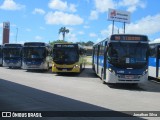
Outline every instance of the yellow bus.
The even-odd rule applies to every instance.
[[[55,43],[57,44],[54,44],[53,49],[53,57],[52,72],[56,73],[69,72],[80,73],[85,67],[85,61],[86,63],[85,56],[85,49],[83,47],[78,44],[59,43]]]

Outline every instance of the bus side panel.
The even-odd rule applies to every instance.
[[[99,66],[98,68],[99,64],[99,54],[100,46],[98,44],[98,48],[97,57],[97,68],[96,66],[97,70],[96,73],[99,74]]]
[[[148,66],[149,72],[149,76],[157,78],[156,77],[156,61],[157,61],[155,57],[150,57],[149,60],[149,68]]]
[[[158,67],[158,74],[157,78],[160,79],[160,59],[158,59],[158,64],[159,62]]]
[[[103,69],[104,69],[104,56],[99,56],[99,62],[98,60],[99,64],[98,62],[99,66],[98,65],[99,72],[98,74],[101,78],[102,70]],[[105,70],[103,70],[103,71],[104,71]]]

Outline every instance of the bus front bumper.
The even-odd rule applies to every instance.
[[[134,75],[130,74],[132,75],[117,74],[113,73],[108,70],[106,74],[107,74],[106,78],[106,82],[111,83],[142,83],[147,81],[148,79],[148,72],[143,75]]]
[[[52,67],[52,72],[58,72],[56,73],[62,72],[60,73],[69,72],[79,73],[80,71],[80,66],[78,65],[64,65],[60,66],[59,64],[59,66],[55,64],[53,64]]]

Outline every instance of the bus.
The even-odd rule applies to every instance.
[[[22,64],[22,48],[23,48],[22,44],[7,43],[3,45],[3,65],[4,67],[15,68],[21,68]]]
[[[126,34],[113,34],[108,38],[98,43],[93,46],[93,56],[92,67],[98,76],[102,79],[103,83],[127,83],[133,85],[137,85],[138,83],[145,82],[148,78],[148,59],[149,55],[148,50],[149,52],[148,38],[146,35]]]
[[[28,42],[24,43],[23,49],[23,53],[22,68],[28,70],[49,70],[49,69],[52,65],[52,47],[49,45],[43,42]]]
[[[81,46],[79,44],[57,43],[55,45],[54,43],[53,52],[53,59],[52,72],[60,73],[65,72],[65,73],[67,72],[80,73],[85,67],[85,49]]]
[[[149,42],[149,48],[150,52],[149,61],[149,77],[153,78],[157,78],[155,79],[160,80],[160,43],[156,42]]]
[[[2,66],[3,61],[2,57],[3,59],[2,54],[2,45],[0,45],[0,66]]]

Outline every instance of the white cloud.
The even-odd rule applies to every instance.
[[[160,23],[159,25],[160,18],[160,14],[156,14],[158,15],[151,16],[147,16],[141,19],[135,23],[126,24],[126,28],[125,32],[129,34],[144,34],[150,36],[148,35],[152,35],[160,32]],[[105,38],[111,35],[112,33],[112,24],[111,24],[107,27],[108,28],[100,31],[102,32],[100,32],[102,36],[102,38]],[[114,33],[118,33],[118,29],[119,29],[119,33],[123,33],[123,29],[122,28],[118,28],[115,24],[114,29]]]
[[[64,13],[62,12],[57,11],[55,12],[50,12],[45,16],[46,24],[52,24],[61,25],[59,24],[66,25],[78,25],[83,23],[83,19],[77,15],[73,14]]]
[[[69,10],[72,12],[76,12],[77,11],[76,6],[77,5],[71,4],[69,6]]]
[[[160,43],[160,38],[158,38],[156,39],[150,42],[159,43]]]
[[[69,4],[65,1],[59,0],[50,0],[49,5],[48,3],[49,8],[57,10],[64,11],[76,12],[77,10],[76,9],[76,5],[74,4]]]
[[[138,7],[140,8],[144,8],[146,7],[146,3],[145,0],[122,0],[119,2],[115,0],[94,0],[95,8],[95,9],[91,11],[90,15],[89,19],[90,17],[90,20],[94,20],[98,19],[99,14],[102,13],[108,12],[109,7],[110,8],[114,9],[118,9],[124,7],[128,10],[126,11],[132,12],[136,11]]]
[[[78,33],[79,35],[83,35],[86,34],[82,31],[79,31]]]
[[[39,40],[38,41],[43,39],[44,38],[38,35],[36,37],[35,35],[35,40]]]
[[[115,8],[116,7],[116,3],[112,0],[95,0],[95,4],[96,10],[103,13],[103,12],[107,12],[109,8]]]
[[[67,9],[67,2],[63,2],[60,0],[51,0],[48,5],[50,7],[48,8],[59,10],[63,10]]]
[[[68,33],[70,34],[67,34],[66,38],[68,39],[65,39],[69,42],[77,42],[78,38],[77,40],[77,35],[73,33]]]
[[[98,19],[98,11],[92,10],[94,11],[91,11],[89,19],[91,20],[95,20]]]
[[[33,12],[31,13],[36,14],[41,14],[41,15],[45,14],[45,11],[44,10],[39,8],[35,8]]]
[[[160,32],[160,23],[159,25],[160,18],[160,14],[156,14],[158,15],[151,16],[147,16],[143,18],[135,23],[127,24],[126,27],[126,32],[129,33],[135,33],[139,34],[138,33],[151,35],[152,34],[159,32]]]
[[[109,7],[110,8],[114,9],[115,8],[117,4],[112,0],[94,0],[95,8],[96,9],[91,11],[89,19],[91,20],[95,20],[98,19],[99,13],[103,13],[108,11]]]
[[[140,0],[123,0],[119,2],[118,5],[118,6],[127,7],[127,11],[132,12],[136,11],[138,7],[143,8],[147,7],[146,6],[146,3],[144,1]]]
[[[101,40],[102,40],[106,38],[112,34],[112,24],[111,24],[107,27],[108,28],[100,31],[101,36]],[[116,26],[114,26],[114,32],[113,30],[114,34],[118,33],[118,31],[118,27]],[[122,31],[122,29],[119,30],[120,31]],[[121,33],[122,32],[120,32],[120,33]]]
[[[89,36],[92,37],[97,37],[97,34],[93,33],[90,33]]]
[[[3,4],[1,6],[0,4],[0,9],[7,10],[20,10],[24,8],[25,8],[25,6],[17,3],[15,2],[13,1],[15,0],[4,0]]]

